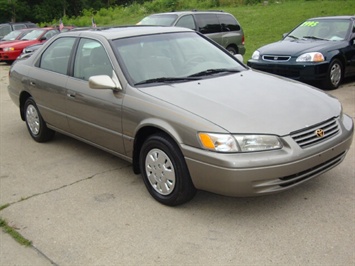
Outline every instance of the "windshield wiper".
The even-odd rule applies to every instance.
[[[137,83],[134,84],[137,85],[148,84],[155,83],[169,83],[182,82],[187,81],[198,80],[197,78],[187,77],[162,77],[158,78],[155,78],[141,81]]]
[[[240,70],[232,69],[226,69],[223,68],[219,69],[209,69],[193,74],[187,77],[198,77],[205,76],[213,74],[222,73],[235,73],[240,72]]]
[[[319,40],[328,40],[326,39],[321,38],[314,36],[303,36],[302,38],[310,39]]]
[[[298,37],[291,35],[287,35],[289,36],[285,36],[287,37],[298,40],[299,38]]]

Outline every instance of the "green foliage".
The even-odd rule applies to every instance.
[[[32,243],[32,242],[23,237],[23,236],[12,227],[8,225],[8,224],[4,219],[0,218],[0,227],[2,227],[4,232],[9,234],[14,239],[19,243],[22,245],[26,246],[30,246]]]
[[[91,26],[91,18],[94,17],[95,21],[98,26],[135,24],[147,15],[154,13],[171,11],[188,10],[223,10],[234,15],[244,28],[246,52],[244,56],[245,60],[249,59],[254,50],[261,46],[281,39],[282,34],[289,31],[307,18],[318,16],[339,15],[354,15],[355,5],[355,1],[351,0],[152,0],[148,1],[140,0],[115,1],[109,0],[76,0],[72,1],[62,0],[46,8],[46,14],[41,15],[41,8],[27,8],[37,16],[36,19],[42,21],[39,26],[50,25],[58,25],[61,17],[65,25],[73,25],[81,27]],[[11,12],[11,7],[9,10],[8,0],[0,0],[0,20],[4,12]],[[72,13],[69,12],[73,5],[78,6],[88,7]],[[20,3],[24,6],[32,0],[11,0],[12,3]],[[50,0],[37,0],[34,2],[42,4],[47,2],[54,3]],[[63,13],[63,7],[68,11],[64,17]],[[62,5],[58,12],[58,6]],[[81,15],[74,15],[79,12]],[[111,3],[109,7],[106,6]]]
[[[245,61],[249,59],[254,50],[263,45],[280,40],[282,38],[282,34],[290,31],[300,23],[306,19],[317,16],[340,15],[353,15],[355,8],[355,1],[345,0],[271,0],[267,1],[261,0],[169,0],[154,0],[141,3],[135,2],[130,5],[112,6],[107,9],[103,8],[96,12],[92,9],[82,10],[82,16],[69,18],[65,17],[63,21],[65,25],[87,26],[91,26],[91,17],[94,15],[97,26],[114,25],[122,25],[135,24],[141,20],[144,16],[154,13],[176,10],[190,10],[194,9],[203,10],[213,9],[223,10],[234,15],[244,28],[246,52],[244,56]]]
[[[1,206],[0,207],[0,211],[10,206],[10,204],[5,204]]]

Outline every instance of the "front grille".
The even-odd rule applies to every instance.
[[[286,62],[290,60],[291,56],[281,55],[263,55],[262,58],[264,61],[281,62]]]
[[[295,141],[301,148],[306,148],[313,145],[320,143],[333,137],[337,134],[339,133],[339,127],[337,122],[335,118],[326,121],[322,123],[311,126],[301,130],[297,131],[291,133],[291,136]],[[318,130],[318,135],[317,133]]]

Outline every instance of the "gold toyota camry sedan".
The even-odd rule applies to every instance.
[[[15,104],[19,107],[21,118],[25,121],[30,135],[37,143],[52,140],[55,132],[65,134],[102,149],[132,163],[134,173],[141,174],[149,193],[160,203],[171,206],[182,204],[192,199],[198,189],[229,196],[248,196],[263,195],[287,190],[329,170],[342,162],[352,142],[353,134],[353,120],[342,112],[342,106],[337,99],[313,87],[294,81],[251,70],[236,57],[211,40],[192,30],[174,27],[146,26],[128,26],[124,27],[66,32],[53,37],[28,58],[17,60],[10,69],[8,91]]]

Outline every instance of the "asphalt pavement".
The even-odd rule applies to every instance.
[[[23,247],[0,229],[0,266],[19,265],[221,265],[355,265],[355,146],[354,142],[343,163],[330,171],[291,190],[274,195],[251,198],[231,198],[200,191],[192,201],[179,207],[166,207],[155,201],[147,191],[140,176],[134,174],[129,163],[95,148],[60,134],[51,142],[40,144],[33,141],[27,131],[25,124],[20,118],[18,109],[10,99],[7,90],[9,67],[0,62],[0,206],[10,205],[0,211],[0,217],[32,243],[30,247]],[[341,88],[328,92],[339,98],[346,113],[355,119],[355,79],[347,81]]]

